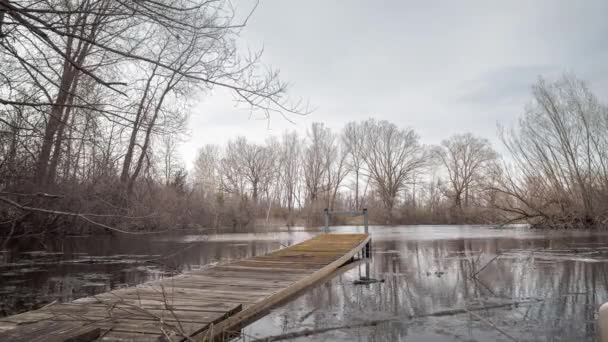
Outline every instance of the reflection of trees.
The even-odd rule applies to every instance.
[[[573,239],[522,239],[492,238],[424,241],[375,241],[374,250],[379,252],[395,250],[400,253],[374,253],[371,277],[385,279],[385,283],[362,286],[351,285],[360,273],[356,268],[333,279],[330,283],[318,286],[279,310],[278,314],[291,324],[283,326],[284,331],[321,328],[381,318],[404,317],[400,321],[367,328],[358,328],[330,335],[327,339],[392,341],[401,339],[421,329],[435,330],[435,324],[443,324],[445,332],[475,338],[501,339],[499,333],[465,314],[451,316],[439,319],[430,318],[408,319],[409,316],[424,315],[442,310],[542,298],[543,302],[478,312],[482,316],[490,320],[511,334],[523,340],[554,339],[574,341],[595,339],[595,313],[599,305],[608,300],[608,272],[606,263],[553,259],[545,253],[541,259],[539,249],[570,249]],[[500,256],[485,267],[475,278],[471,276],[500,252]],[[322,335],[310,340],[323,340]]]

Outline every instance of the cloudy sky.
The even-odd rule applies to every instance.
[[[306,117],[293,117],[293,124],[276,115],[268,121],[249,116],[249,111],[235,106],[230,94],[219,90],[202,96],[192,112],[189,140],[181,147],[183,160],[190,165],[199,147],[208,143],[221,144],[239,135],[261,142],[271,135],[279,135],[286,130],[296,130],[304,134],[309,123],[320,120],[338,131],[348,121],[373,118],[390,120],[400,126],[414,128],[421,136],[424,144],[435,144],[452,134],[470,132],[496,142],[497,123],[509,126],[521,115],[525,104],[530,101],[530,87],[541,75],[551,80],[566,71],[588,81],[593,91],[604,101],[608,99],[608,1],[532,1],[330,1],[262,0],[241,37],[243,46],[253,49],[264,48],[264,62],[281,70],[282,78],[291,83],[291,95],[309,100],[316,110]],[[244,10],[248,9],[243,1],[235,1]]]

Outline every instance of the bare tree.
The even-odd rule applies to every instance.
[[[160,143],[160,163],[162,167],[162,177],[165,181],[165,185],[169,185],[173,181],[175,180],[176,174],[180,173],[184,168],[179,159],[178,152],[178,142],[174,137],[170,135],[166,135],[161,138]]]
[[[425,166],[427,158],[424,147],[420,145],[418,136],[412,129],[400,129],[394,124],[387,121],[377,121],[373,119],[369,119],[362,124],[366,134],[366,142],[363,157],[371,180],[387,212],[387,222],[392,223],[393,210],[398,199],[398,195],[403,188],[411,179],[415,172]]]
[[[450,187],[449,195],[453,201],[453,205],[461,211],[463,208],[463,199],[465,208],[469,207],[470,198],[475,187],[481,184],[482,180],[486,175],[492,165],[496,160],[497,154],[492,148],[489,141],[486,139],[476,137],[469,133],[461,135],[455,135],[443,141],[440,146],[432,151],[447,172],[448,179],[448,183]]]
[[[308,143],[304,152],[303,158],[303,167],[307,202],[311,204],[317,201],[323,191],[324,180],[326,179],[328,167],[327,164],[329,158],[325,155],[330,149],[329,145],[333,142],[330,130],[321,123],[313,123],[307,133]]]
[[[288,211],[289,219],[291,219],[298,195],[298,189],[300,185],[300,179],[302,176],[302,168],[300,163],[302,156],[302,142],[295,130],[294,132],[284,134],[282,140],[280,154],[281,163],[280,163],[282,170],[280,174],[281,185],[284,193],[284,201]]]
[[[365,144],[365,133],[362,125],[356,122],[348,122],[342,131],[342,141],[345,151],[348,156],[347,163],[354,176],[354,183],[352,187],[354,190],[355,210],[361,209],[362,195],[360,191],[362,179],[366,176],[364,172],[364,161],[363,156]]]
[[[571,76],[566,75],[556,82],[549,83],[541,78],[533,88],[533,102],[528,106],[525,114],[515,129],[501,132],[501,136],[514,162],[506,170],[500,186],[495,189],[507,196],[498,207],[513,214],[515,218],[525,219],[535,224],[563,227],[580,226],[587,227],[601,224],[605,218],[605,202],[607,190],[606,154],[608,143],[605,132],[608,127],[608,109],[597,100],[585,83]]]
[[[227,178],[227,187],[232,189],[232,192],[243,194],[248,190],[254,203],[257,204],[259,196],[264,185],[269,183],[273,178],[273,157],[269,149],[265,146],[248,143],[245,137],[240,137],[233,141],[230,141],[227,145],[225,156],[222,162],[222,168]]]
[[[212,194],[220,189],[220,164],[221,158],[219,145],[209,145],[209,144],[200,148],[196,159],[194,163],[194,175],[196,187],[201,189],[204,194]]]
[[[342,185],[344,180],[350,172],[350,168],[347,160],[348,156],[348,152],[336,134],[331,133],[331,142],[326,146],[327,150],[325,151],[326,165],[327,170],[326,175],[326,183],[324,188],[326,192],[327,204],[327,208],[333,210],[339,190]]]

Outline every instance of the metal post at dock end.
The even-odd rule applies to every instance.
[[[368,234],[369,229],[368,226],[368,209],[366,208],[363,209],[364,221],[364,228],[365,234]]]
[[[326,234],[329,233],[329,210],[330,209],[326,208],[324,210],[324,223],[325,221],[324,231]]]

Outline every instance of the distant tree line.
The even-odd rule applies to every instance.
[[[188,174],[177,154],[194,97],[218,88],[230,90],[239,104],[266,116],[308,114],[307,104],[289,99],[286,84],[280,80],[278,72],[261,64],[261,52],[242,54],[237,48],[238,37],[252,12],[237,12],[229,1],[177,0],[162,1],[82,0],[0,0],[0,227],[2,234],[22,234],[95,228],[132,233],[178,227],[231,227],[237,230],[257,224],[319,224],[322,209],[369,209],[375,223],[468,223],[525,222],[544,227],[604,227],[608,218],[608,151],[608,111],[583,82],[569,75],[555,82],[540,81],[533,86],[532,101],[515,127],[498,132],[509,154],[499,157],[488,140],[472,134],[452,135],[437,146],[425,146],[414,130],[374,119],[347,123],[339,132],[315,122],[303,132],[288,132],[259,144],[237,136],[223,146],[208,145],[200,149],[193,171]]]
[[[255,218],[266,220],[277,218],[289,224],[320,224],[322,209],[349,210],[369,209],[375,222],[384,224],[405,223],[431,223],[494,222],[497,218],[490,213],[492,197],[497,192],[489,187],[498,164],[497,156],[487,140],[469,134],[452,136],[439,146],[429,147],[421,144],[419,136],[411,129],[403,129],[390,122],[371,119],[362,122],[349,122],[340,132],[335,132],[321,123],[313,123],[302,136],[295,131],[287,132],[280,137],[272,137],[262,144],[247,141],[245,137],[236,137],[224,146],[208,145],[200,149],[193,175],[193,190],[201,192],[208,206],[214,208],[214,212],[246,223]],[[225,215],[226,207],[236,211],[241,215]]]

